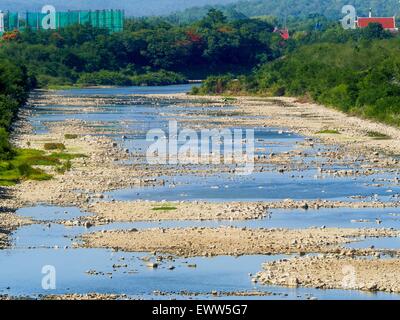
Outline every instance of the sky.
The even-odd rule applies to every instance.
[[[51,5],[55,6],[57,10],[81,10],[112,9],[124,9],[127,15],[133,16],[156,15],[163,15],[195,6],[202,6],[210,4],[226,4],[236,2],[239,0],[122,0],[40,0],[0,0],[0,10],[6,11],[6,10],[22,12],[29,11],[39,11],[45,5]]]

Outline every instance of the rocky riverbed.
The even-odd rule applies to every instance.
[[[31,105],[21,111],[21,120],[16,123],[13,141],[19,147],[43,150],[45,143],[63,143],[67,154],[81,154],[85,156],[71,160],[72,169],[60,175],[51,167],[41,167],[54,177],[47,181],[24,181],[16,186],[3,188],[0,202],[2,209],[0,224],[0,249],[8,246],[9,233],[22,226],[36,222],[13,214],[17,209],[42,204],[77,208],[90,214],[74,219],[63,219],[57,223],[66,226],[100,227],[119,222],[184,221],[241,221],[266,219],[272,209],[302,209],[306,215],[309,209],[338,208],[397,208],[400,204],[396,190],[400,186],[399,173],[400,130],[361,119],[350,117],[328,108],[290,99],[261,99],[250,97],[240,97],[228,103],[224,97],[188,97],[183,94],[142,96],[132,95],[118,96],[65,96],[50,92],[41,92],[32,96]],[[76,238],[77,247],[94,248],[106,248],[136,252],[157,252],[184,257],[197,257],[287,254],[294,254],[302,256],[291,260],[269,263],[272,273],[267,276],[262,272],[255,278],[258,282],[283,286],[293,285],[320,288],[340,288],[340,268],[346,263],[358,268],[361,281],[356,289],[398,292],[397,280],[389,275],[377,281],[378,273],[368,271],[382,268],[389,273],[393,271],[398,260],[377,260],[364,258],[380,254],[376,248],[352,249],[343,246],[347,243],[361,240],[367,237],[399,237],[398,230],[365,228],[355,229],[326,228],[320,225],[311,229],[202,227],[136,229],[89,232]],[[308,180],[346,179],[350,182],[366,178],[362,185],[375,189],[369,194],[360,194],[358,189],[349,190],[349,196],[327,198],[323,192],[312,198],[283,198],[255,201],[168,200],[140,199],[140,193],[147,188],[168,188],[168,193],[177,195],[181,182],[173,181],[175,177],[189,177],[189,184],[199,177],[225,176],[221,186],[209,185],[213,190],[228,189],[228,183],[234,184],[235,170],[226,164],[203,166],[179,165],[174,166],[152,165],[146,163],[143,148],[125,145],[129,137],[140,132],[135,118],[118,121],[117,133],[114,124],[106,120],[90,119],[90,115],[99,113],[99,109],[111,106],[129,106],[133,104],[166,108],[158,110],[167,120],[175,119],[191,128],[277,128],[276,135],[302,135],[288,148],[281,150],[280,143],[275,144],[267,139],[258,138],[258,152],[254,158],[255,167],[253,175],[287,176],[290,185],[305,185]],[[30,120],[38,107],[51,108],[52,104],[63,107],[56,111],[80,117],[39,123],[47,129],[40,134],[35,133]],[[121,295],[71,295],[59,296],[66,299],[82,299],[125,298]],[[138,194],[139,199],[117,200],[112,192],[124,189],[131,190],[133,195]],[[303,256],[316,253],[325,254],[324,258]],[[76,135],[76,139],[67,139],[70,134]],[[377,191],[383,190],[381,196],[373,193]],[[164,111],[172,106],[174,111]],[[313,171],[307,179],[307,171]],[[378,226],[382,222],[374,218]],[[272,148],[279,150],[267,153]]]
[[[265,271],[258,273],[254,279],[265,284],[270,284],[290,286],[295,287],[302,286],[325,289],[343,288],[344,287],[349,290],[400,292],[400,278],[398,272],[400,265],[400,259],[362,259],[358,257],[348,257],[332,254],[315,257],[306,257],[272,262],[264,265]]]
[[[399,236],[399,232],[390,230],[378,229],[317,229],[295,230],[275,229],[255,230],[243,228],[197,228],[167,229],[160,228],[156,229],[102,232],[90,234],[83,237],[85,246],[92,247],[102,247],[135,252],[164,252],[185,257],[200,256],[233,255],[266,254],[320,253],[341,251],[340,245],[367,237]],[[343,254],[356,254],[356,250],[343,250]],[[365,255],[366,250],[359,250],[358,254]]]

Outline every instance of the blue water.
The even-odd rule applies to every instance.
[[[225,174],[202,176],[191,175],[168,177],[164,179],[166,182],[165,186],[132,188],[113,191],[106,193],[112,198],[125,201],[130,200],[163,200],[172,201],[177,200],[238,201],[275,201],[287,199],[321,199],[355,201],[352,196],[359,195],[369,197],[374,200],[391,201],[397,201],[397,195],[400,191],[400,186],[375,186],[371,185],[372,176],[361,176],[356,178],[340,177],[316,177],[317,169],[311,169],[300,172],[290,171],[282,174],[277,172],[256,172],[249,176],[244,177]],[[390,187],[393,192],[387,192]]]
[[[199,84],[180,84],[182,85],[158,86],[143,86],[121,87],[99,88],[76,89],[62,90],[58,90],[54,93],[61,95],[68,96],[77,96],[100,95],[129,95],[136,94],[140,95],[155,94],[174,94],[178,93],[189,92],[193,86],[199,86]]]
[[[397,201],[400,191],[400,185],[384,181],[377,186],[375,182],[381,179],[391,179],[399,173],[390,171],[369,176],[351,177],[335,177],[318,174],[317,167],[323,166],[327,169],[350,169],[350,168],[340,163],[327,164],[326,158],[316,155],[318,151],[334,151],[336,146],[328,147],[316,144],[314,148],[305,149],[307,157],[296,157],[292,160],[299,163],[301,170],[288,168],[283,174],[277,173],[279,167],[257,164],[252,175],[244,177],[230,174],[212,174],[205,176],[193,175],[162,177],[166,182],[165,186],[138,188],[114,191],[109,194],[117,200],[134,200],[138,199],[157,200],[193,200],[226,201],[238,200],[243,201],[271,201],[287,199],[321,199],[353,201],[353,196],[362,196],[368,200]],[[45,123],[70,119],[101,122],[96,128],[107,131],[107,135],[119,143],[123,149],[127,149],[133,154],[132,158],[124,163],[128,165],[141,163],[146,164],[145,151],[152,142],[146,140],[146,134],[150,129],[159,128],[168,134],[168,120],[182,120],[182,112],[196,113],[194,120],[205,117],[219,119],[208,115],[210,110],[226,112],[234,111],[234,106],[202,107],[193,107],[182,108],[182,105],[169,101],[159,102],[141,97],[132,99],[130,105],[114,105],[89,108],[54,106],[38,107],[31,120],[38,133],[47,131]],[[277,154],[299,149],[299,145],[305,138],[280,128],[255,128],[255,141],[256,155],[269,157],[273,153]],[[89,89],[68,91],[70,95],[79,95],[88,92],[105,94],[102,90],[128,95],[131,89],[119,89]],[[362,162],[353,163],[351,169],[360,169]],[[259,173],[261,166],[264,172]],[[182,130],[182,124],[178,127]],[[174,90],[175,88],[163,90]]]
[[[351,248],[358,249],[362,249],[369,248],[373,247],[378,250],[398,250],[400,247],[400,237],[383,237],[381,238],[368,238],[364,240],[357,242],[347,244],[346,247]]]
[[[142,229],[158,227],[169,228],[232,226],[254,228],[306,228],[319,226],[350,228],[400,228],[400,208],[370,209],[271,210],[265,219],[242,221],[174,221],[126,223],[122,222],[88,228],[81,226],[67,227],[58,223],[62,220],[74,220],[91,213],[84,213],[76,208],[62,208],[51,206],[39,205],[17,211],[21,216],[34,218],[38,224],[21,227],[11,234],[12,249],[0,250],[0,294],[35,296],[41,294],[86,293],[92,292],[124,294],[139,298],[179,298],[185,298],[179,291],[195,292],[199,297],[216,298],[208,294],[212,291],[249,291],[254,290],[270,292],[272,296],[252,297],[248,299],[305,299],[312,296],[321,299],[399,299],[400,295],[380,293],[373,294],[354,291],[275,287],[252,284],[250,275],[260,271],[264,262],[291,257],[279,256],[254,256],[175,259],[162,262],[158,269],[149,269],[141,258],[149,253],[136,253],[116,252],[106,249],[73,249],[82,234],[104,230]],[[399,185],[383,180],[382,186],[375,186],[376,180],[393,178],[398,173],[388,172],[366,177],[348,177],[338,178],[319,175],[315,168],[327,160],[322,157],[316,157],[317,150],[327,148],[321,145],[307,151],[309,157],[294,159],[303,162],[304,168],[300,170],[289,170],[280,174],[275,167],[263,166],[264,173],[256,172],[249,176],[239,176],[220,173],[203,176],[191,175],[177,175],[161,177],[166,183],[163,187],[134,188],[110,192],[109,197],[121,200],[134,200],[138,199],[169,200],[248,201],[294,199],[324,199],[358,201],[351,196],[364,196],[364,200],[392,201],[398,199]],[[132,105],[116,105],[88,108],[65,106],[49,106],[36,108],[30,121],[38,133],[45,133],[47,129],[46,122],[74,119],[105,122],[93,127],[104,130],[122,146],[139,155],[143,153],[148,144],[145,140],[146,132],[153,128],[166,128],[168,121],[172,119],[179,121],[181,112],[193,112],[198,119],[208,117],[211,123],[218,124],[218,116],[206,114],[210,110],[205,107],[182,108],[172,102],[156,103],[151,100],[132,98]],[[265,154],[281,153],[296,149],[305,138],[279,128],[256,128],[257,147],[266,148]],[[106,95],[128,96],[132,94],[175,93],[187,91],[191,86],[78,89],[56,92],[67,96]],[[382,239],[367,239],[347,246],[361,248],[374,245],[378,248],[399,248],[399,238]],[[57,274],[57,289],[49,291],[43,290],[41,284],[43,275],[40,270],[46,265],[55,266]],[[216,111],[235,111],[233,106],[215,107]],[[153,291],[164,291],[171,294],[164,297],[156,295]],[[87,270],[96,270],[100,275],[88,275]],[[330,168],[342,168],[340,164],[333,164]],[[196,264],[197,268],[189,268],[187,263]],[[367,222],[356,222],[351,220],[370,220]],[[174,270],[167,269],[171,265],[175,266]],[[112,267],[116,264],[128,266]],[[123,133],[128,139],[121,139]],[[378,225],[376,219],[382,220]],[[256,171],[261,168],[257,164]]]
[[[52,294],[79,293],[83,294],[93,292],[109,294],[126,294],[133,297],[153,299],[163,299],[162,296],[155,295],[154,291],[168,292],[179,298],[185,298],[178,293],[185,291],[200,294],[200,297],[211,298],[210,293],[213,289],[219,292],[250,291],[254,290],[273,293],[273,296],[251,297],[247,299],[304,299],[311,296],[321,299],[398,299],[397,295],[381,293],[371,294],[355,291],[331,290],[322,290],[299,288],[295,289],[253,284],[248,274],[258,272],[261,264],[265,262],[283,258],[283,256],[243,256],[238,258],[223,256],[211,258],[176,259],[172,262],[162,263],[158,269],[149,269],[140,258],[147,254],[141,253],[125,253],[99,249],[81,249],[65,250],[43,249],[30,250],[24,249],[0,250],[0,266],[2,271],[0,279],[0,294],[32,296]],[[42,269],[46,265],[54,266],[56,271],[56,290],[43,290],[41,284],[43,276]],[[94,270],[101,273],[100,275],[87,275],[88,270]],[[127,265],[127,267],[113,268],[113,264],[120,265]],[[196,264],[197,268],[189,268],[187,264]],[[174,266],[175,270],[167,270],[170,265]],[[163,298],[170,299],[170,295]]]

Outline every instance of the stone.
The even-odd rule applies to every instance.
[[[147,267],[155,269],[158,268],[158,265],[159,264],[150,262],[146,264]]]
[[[87,220],[84,224],[84,227],[87,228],[87,229],[92,227],[92,223],[88,221]]]

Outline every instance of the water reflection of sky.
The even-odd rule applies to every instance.
[[[265,219],[245,221],[175,221],[127,223],[121,222],[87,229],[81,226],[69,227],[52,222],[59,220],[73,220],[85,214],[76,208],[61,208],[49,206],[38,206],[19,210],[21,216],[33,218],[44,223],[19,228],[12,235],[12,250],[0,250],[0,294],[23,295],[79,293],[92,292],[126,294],[143,298],[186,298],[178,294],[164,297],[154,296],[153,291],[177,292],[186,291],[199,293],[200,297],[212,291],[238,291],[259,290],[274,293],[261,299],[303,299],[314,296],[320,299],[399,299],[399,295],[380,293],[372,294],[355,291],[306,289],[263,286],[251,283],[249,275],[261,270],[261,265],[266,262],[287,257],[279,256],[252,256],[179,259],[161,264],[158,269],[149,269],[141,259],[146,253],[127,253],[101,249],[70,249],[79,235],[94,231],[136,228],[140,229],[158,227],[169,228],[230,226],[256,228],[307,228],[317,226],[352,228],[359,227],[400,228],[400,210],[395,208],[375,209],[350,209],[346,208],[311,210],[269,210],[270,215]],[[399,186],[383,181],[380,187],[373,182],[394,177],[392,173],[369,176],[336,178],[318,175],[315,166],[305,170],[279,173],[274,170],[245,176],[221,174],[207,176],[181,175],[162,177],[166,182],[166,186],[129,189],[110,192],[108,196],[122,200],[146,199],[159,200],[171,200],[248,201],[294,199],[328,199],[357,201],[349,196],[358,195],[365,196],[365,200],[393,200],[400,191]],[[31,120],[38,133],[46,132],[45,122],[72,119],[105,122],[101,127],[118,133],[109,135],[131,151],[144,151],[147,145],[144,139],[146,131],[153,128],[167,128],[168,120],[183,112],[182,108],[168,104],[147,104],[142,101],[136,105],[126,106],[108,106],[84,112],[78,107],[37,107]],[[257,128],[256,133],[257,147],[276,153],[293,150],[303,138],[281,129]],[[84,89],[57,92],[68,96],[149,94],[154,93],[174,93],[186,91],[189,86]],[[57,271],[57,290],[49,292],[41,289],[42,271],[43,265],[54,265]],[[398,238],[368,239],[347,246],[355,247],[399,248]],[[299,159],[311,164],[315,159],[315,150],[309,149],[309,158]],[[92,276],[87,274],[88,270],[100,271],[102,275]],[[196,264],[198,268],[188,268],[187,263]],[[187,108],[192,112],[199,112],[198,108]],[[176,268],[172,271],[167,268],[172,264]],[[122,132],[128,139],[121,139]],[[216,116],[212,121],[219,123]],[[376,219],[382,222],[378,226]],[[120,268],[114,265],[126,265]],[[208,108],[201,108],[204,113]]]

